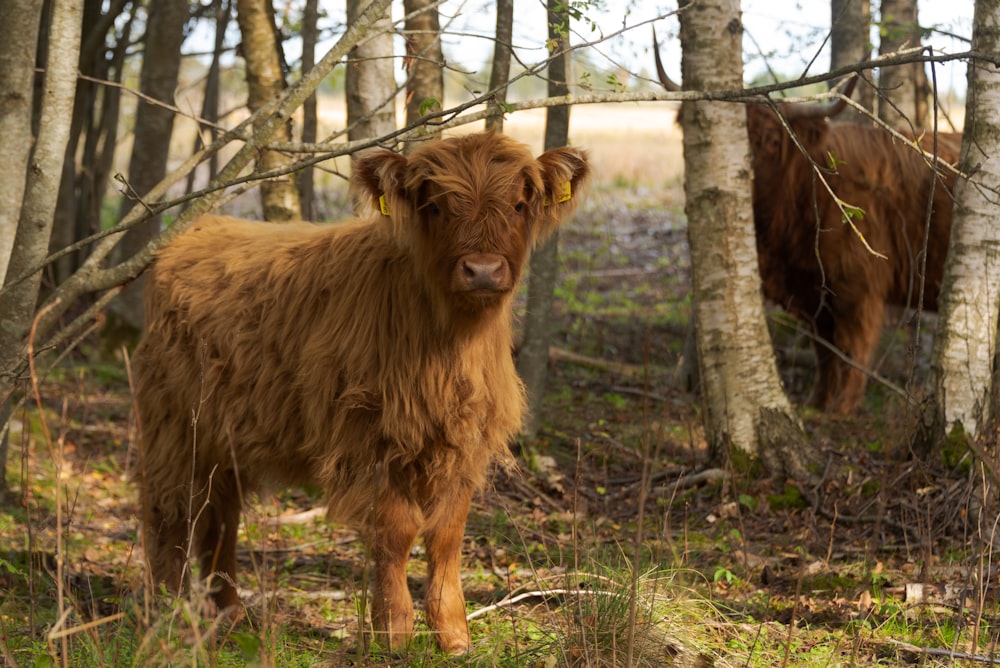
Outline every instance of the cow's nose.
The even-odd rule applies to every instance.
[[[500,290],[506,288],[507,266],[503,258],[476,256],[462,260],[461,267],[463,281],[469,290]]]

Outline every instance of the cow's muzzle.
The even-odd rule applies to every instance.
[[[457,292],[506,292],[512,288],[512,280],[510,268],[506,259],[502,255],[487,253],[477,253],[464,256],[457,263],[453,277],[453,286]]]

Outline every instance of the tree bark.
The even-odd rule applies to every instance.
[[[510,65],[512,53],[513,0],[498,0],[496,4],[496,23],[494,43],[494,49],[489,86],[489,90],[494,92],[493,106],[490,114],[486,120],[486,129],[503,130],[503,125],[507,95],[507,86],[510,76]]]
[[[894,128],[910,125],[917,129],[928,128],[929,109],[928,100],[930,92],[925,70],[922,62],[903,65],[880,68],[878,117]],[[921,43],[921,34],[918,23],[917,0],[883,0],[881,4],[881,38],[879,52],[881,56],[905,48],[918,47]]]
[[[523,339],[518,353],[517,368],[527,389],[528,415],[523,432],[529,438],[536,436],[540,426],[540,416],[548,369],[548,352],[552,334],[551,317],[555,285],[558,273],[558,231],[544,243],[535,249],[530,258],[529,277]],[[547,0],[550,55],[548,66],[548,93],[551,98],[568,95],[569,57],[569,12],[563,0]],[[568,139],[570,105],[561,105],[547,108],[544,150],[566,146]]]
[[[407,75],[406,92],[406,122],[407,126],[419,122],[427,113],[441,111],[444,107],[444,83],[443,68],[444,62],[440,39],[440,22],[437,0],[404,0]],[[440,136],[440,130],[433,127],[426,127],[428,137]],[[414,141],[407,146],[415,146]]]
[[[64,156],[69,137],[81,37],[82,7],[72,0],[55,0],[48,33],[49,44],[60,44],[59,51],[50,50],[45,70],[38,135],[33,148],[27,150],[28,158],[12,154],[13,164],[26,164],[31,168],[19,173],[22,179],[27,175],[23,196],[14,206],[20,213],[6,276],[15,278],[45,258],[50,238]],[[0,360],[16,359],[20,356],[33,320],[41,279],[39,272],[13,286],[9,279],[3,284],[10,290],[0,297]],[[9,376],[0,383],[0,473],[6,472],[7,446],[7,426],[9,421],[11,392],[19,380]],[[10,17],[21,22],[9,27],[30,30],[35,18],[20,15]],[[5,476],[1,475],[0,502],[7,496]],[[4,141],[18,144],[18,137],[7,137]],[[14,77],[23,83],[23,73]],[[27,52],[34,54],[36,49],[32,46]],[[20,106],[21,99],[11,101]]]
[[[212,56],[206,76],[200,120],[205,124],[196,135],[194,143],[194,153],[205,147],[203,137],[208,135],[210,145],[221,135],[218,128],[221,73],[221,60],[225,46],[225,38],[227,29],[232,16],[232,0],[214,0],[209,11],[215,18],[214,42]],[[210,181],[215,178],[218,172],[218,154],[212,154],[208,161],[208,177]],[[192,171],[187,177],[186,192],[190,193],[194,190],[196,172]]]
[[[740,105],[705,101],[684,102],[681,110],[689,245],[691,250],[694,309],[707,438],[714,460],[748,462],[758,458],[771,474],[801,479],[808,476],[808,465],[812,457],[792,407],[782,389],[764,315],[752,213],[749,151],[745,112]],[[714,90],[738,88],[742,83],[742,28],[739,0],[681,2],[682,77],[686,90]]]
[[[318,7],[318,0],[306,0],[302,20],[302,56],[301,65],[303,76],[315,67],[315,50],[319,38],[318,23],[319,14]],[[315,203],[314,170],[311,165],[301,171],[298,179],[303,220],[316,220]],[[318,122],[317,95],[313,93],[303,103],[303,120],[301,138],[304,143],[311,143],[317,141]]]
[[[349,140],[381,137],[397,129],[394,103],[396,87],[393,71],[391,8],[387,7],[375,24],[364,41],[352,49],[348,57],[346,75],[347,119]],[[370,0],[347,0],[347,18],[349,26],[371,4]]]
[[[159,0],[150,4],[143,54],[140,88],[144,96],[173,106],[174,96],[180,65],[180,52],[184,37],[183,28],[189,16],[188,0]],[[133,145],[129,165],[128,186],[131,192],[122,201],[120,216],[124,217],[158,183],[163,179],[167,171],[167,163],[175,113],[169,108],[140,100],[136,113]],[[114,309],[129,337],[137,335],[143,324],[142,281],[138,279],[124,289]],[[161,222],[158,216],[135,227],[124,236],[120,246],[121,257],[131,257],[159,234]]]
[[[996,416],[997,407],[991,404],[992,389],[997,371],[997,324],[1000,317],[1000,231],[996,223],[996,193],[1000,187],[1000,73],[990,64],[969,60],[965,126],[960,163],[961,173],[973,175],[968,179],[958,179],[955,189],[955,211],[940,300],[939,329],[935,341],[932,368],[936,385],[936,433],[932,435],[938,440],[957,429],[971,440],[980,436]],[[972,48],[983,53],[1000,53],[1000,5],[978,0],[974,10]]]
[[[75,231],[72,241],[76,242],[100,230],[102,209],[113,167],[118,140],[122,89],[115,85],[105,85],[96,96],[94,106],[101,112],[90,117],[80,162],[83,167],[76,170],[76,212]],[[115,45],[103,63],[100,78],[119,85],[123,82],[134,20],[135,12],[129,12],[115,37]],[[80,267],[87,257],[87,251],[82,249],[73,254],[73,260],[67,264],[75,271]],[[119,4],[124,8],[126,0],[119,0]],[[116,18],[122,15],[120,11],[112,15]],[[106,31],[101,34],[103,44]],[[60,274],[68,276],[72,272]]]
[[[831,70],[856,64],[870,58],[871,48],[869,35],[871,23],[871,8],[869,0],[831,0],[831,32],[830,36],[831,50]],[[874,110],[874,87],[867,84],[858,84],[852,97],[870,112]],[[832,120],[836,122],[848,121],[858,123],[871,123],[870,118],[852,110],[835,116]],[[870,83],[872,77],[868,71],[861,75]]]
[[[0,162],[5,166],[0,172],[0,277],[5,276],[13,247],[25,186],[25,176],[33,139],[32,120],[35,57],[41,17],[41,3],[29,2],[5,2],[0,7],[0,30],[3,36],[0,41],[0,120]]]
[[[252,112],[276,100],[286,87],[277,40],[270,0],[236,0],[237,17],[242,37],[242,51],[245,62],[249,96],[248,107]],[[289,175],[263,181],[260,186],[264,220],[279,222],[302,219],[302,215],[297,186]],[[275,150],[265,150],[257,161],[257,170],[264,172],[289,165],[293,159]],[[275,141],[290,141],[292,135],[290,122],[276,132]]]

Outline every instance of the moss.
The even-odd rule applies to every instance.
[[[734,478],[744,478],[752,480],[763,474],[762,465],[758,457],[737,448],[728,448],[729,463],[735,475]]]
[[[943,463],[950,469],[960,469],[961,473],[967,472],[971,464],[969,440],[961,423],[955,422],[951,429],[945,436],[940,445],[940,452]]]
[[[769,505],[773,510],[783,510],[802,509],[807,507],[808,503],[796,486],[790,484],[786,484],[782,492],[778,494],[768,495],[767,498]]]

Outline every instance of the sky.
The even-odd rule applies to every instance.
[[[819,75],[829,68],[829,50],[823,46],[829,27],[829,0],[743,0],[744,46],[744,79],[748,81],[766,72],[765,58],[771,69],[791,78],[807,73]],[[593,47],[592,54],[602,70],[614,70],[614,64],[637,74],[654,78],[649,21],[653,20],[661,46],[661,53],[669,76],[680,82],[680,49],[675,0],[570,0],[573,6],[583,7],[584,19],[573,21],[573,43],[592,42],[627,27],[627,32]],[[478,71],[484,80],[489,76],[483,67],[493,52],[492,34],[495,27],[495,2],[491,0],[443,0],[439,7],[443,29],[449,32],[444,38],[445,54],[452,66],[465,71]],[[515,0],[514,42],[517,55],[528,65],[544,61],[547,32],[544,0]],[[965,37],[970,36],[974,0],[919,0],[920,24]],[[937,67],[938,88],[964,93],[966,70],[965,63],[957,62]],[[344,0],[320,0],[326,27],[343,25],[345,9]],[[953,53],[968,50],[968,44],[935,32],[926,43],[941,51]],[[392,18],[399,23],[404,15],[402,0],[393,0]],[[292,63],[299,58],[296,42],[286,43],[286,55]],[[283,0],[285,4],[301,8],[300,1]],[[330,46],[330,42],[320,45],[320,55]],[[873,27],[873,42],[877,44],[877,28]],[[397,51],[402,51],[402,38],[398,38]],[[212,38],[202,35],[203,42],[210,44]],[[405,74],[396,72],[401,81]]]
[[[829,2],[825,0],[744,0],[742,4],[745,33],[745,76],[747,80],[766,71],[761,53],[766,53],[772,68],[787,75],[803,74],[810,60],[816,58],[808,73],[819,74],[829,67],[829,51],[821,47],[829,27]],[[636,26],[626,33],[597,47],[608,60],[636,72],[651,72],[651,29],[642,22],[672,13],[678,3],[643,0],[603,0],[598,8],[588,8],[583,13],[588,19],[574,22],[575,42],[591,41],[627,26]],[[493,2],[447,0],[441,6],[442,16],[457,15],[451,28],[468,36],[446,40],[446,53],[468,67],[477,67],[492,53],[492,44],[485,38],[493,30]],[[544,59],[543,47],[546,34],[544,0],[518,0],[515,4],[515,44],[529,63]],[[973,0],[920,0],[920,24],[964,36],[971,35]],[[677,16],[669,16],[655,22],[665,64],[670,75],[679,81],[680,51]],[[938,72],[939,86],[965,88],[965,64],[960,63],[943,68]],[[946,52],[965,51],[968,45],[935,33],[928,43]],[[397,1],[393,17],[402,16],[402,2]]]

